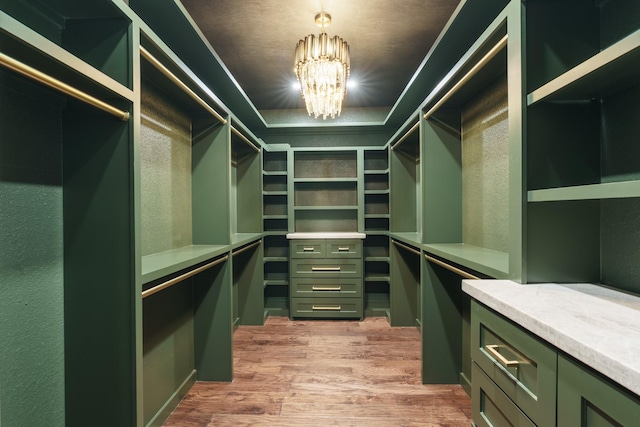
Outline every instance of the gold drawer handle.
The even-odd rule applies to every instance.
[[[312,267],[311,271],[340,271],[341,269],[341,267]]]
[[[341,306],[317,306],[313,305],[312,308],[312,310],[323,311],[339,311],[341,310]]]
[[[338,247],[338,251],[349,251],[350,248],[348,247]]]
[[[312,286],[312,290],[315,291],[341,291],[341,286],[333,287],[324,287]]]
[[[303,247],[303,251],[307,252],[310,251],[314,251],[314,247]]]
[[[506,368],[512,367],[516,367],[520,364],[520,360],[509,360],[504,357],[498,350],[500,345],[485,345],[485,349],[503,366]]]

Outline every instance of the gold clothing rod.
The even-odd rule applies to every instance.
[[[183,274],[144,291],[141,294],[143,299],[158,292],[174,285],[188,278],[228,260],[229,256],[226,255],[209,263],[195,269],[189,271]]]
[[[503,49],[507,44],[508,37],[506,34],[502,39],[469,70],[447,93],[441,97],[439,101],[428,110],[424,115],[424,119],[427,119],[455,93],[465,84],[485,65]]]
[[[419,125],[419,121],[418,121],[394,144],[391,146],[391,150],[395,150],[401,143],[405,141],[408,137]]]
[[[393,244],[394,244],[397,246],[399,246],[406,250],[421,256],[421,252],[411,247],[410,246],[393,239],[392,240]]]
[[[128,121],[130,117],[130,113],[119,109],[55,78],[12,58],[0,52],[0,64],[16,72],[39,82],[45,85],[84,102],[104,111],[118,118],[123,121]]]
[[[241,139],[245,142],[253,149],[257,152],[261,151],[260,150],[259,148],[254,145],[251,141],[238,130],[233,126],[231,126],[231,131],[237,135]]]
[[[227,124],[227,120],[216,111],[206,102],[184,83],[142,46],[140,46],[140,54],[146,59],[164,75],[168,78],[193,99],[210,113],[223,124]]]
[[[480,280],[480,278],[473,275],[465,271],[444,262],[440,260],[425,254],[425,258],[429,261],[434,263],[447,269],[467,279]]]
[[[261,244],[262,240],[258,240],[253,243],[238,249],[232,252],[232,256],[234,256],[241,253],[246,251],[256,246]]]

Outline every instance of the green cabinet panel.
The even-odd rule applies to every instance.
[[[362,277],[362,263],[361,259],[318,259],[310,260],[293,258],[291,261],[291,267],[292,277],[327,278],[354,277]]]
[[[326,242],[323,240],[291,240],[291,258],[325,258],[326,254]]]
[[[532,335],[474,301],[472,301],[471,346],[472,359],[504,392],[517,406],[539,426],[555,426],[557,358],[556,350]]]
[[[568,427],[640,426],[640,400],[637,396],[623,389],[615,384],[565,356],[561,355],[558,359],[558,426]]]
[[[362,281],[360,278],[350,279],[339,278],[335,279],[317,278],[294,278],[291,282],[291,296],[296,298],[301,297],[305,297],[309,298],[316,297],[358,297],[362,296]]]
[[[481,427],[500,427],[504,426],[523,427],[527,426],[532,427],[536,426],[482,370],[477,364],[473,363],[472,368],[473,383],[472,388],[472,416],[476,426]]]
[[[335,318],[362,318],[362,298],[291,298],[291,317]]]
[[[362,241],[346,240],[335,240],[331,239],[326,241],[326,258],[362,258]]]

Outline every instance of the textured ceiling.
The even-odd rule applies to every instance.
[[[414,74],[458,5],[459,0],[243,0],[180,0],[247,96],[258,110],[271,110],[305,108],[299,92],[291,88],[296,79],[293,73],[294,50],[298,40],[311,33],[316,34],[321,30],[315,26],[314,17],[321,10],[331,14],[333,23],[325,29],[329,36],[338,35],[349,43],[351,58],[351,78],[358,85],[348,91],[343,108],[392,107]]]

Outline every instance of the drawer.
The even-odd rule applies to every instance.
[[[476,302],[472,300],[471,315],[471,355],[473,360],[500,389],[538,426],[555,426],[557,365],[557,353],[555,349],[523,329]],[[474,376],[471,382],[475,382]]]
[[[315,278],[296,278],[291,280],[291,297],[337,297],[341,298],[348,297],[360,297],[362,294],[362,279],[358,278],[335,279]]]
[[[478,364],[472,363],[472,394],[471,398],[472,406],[472,417],[476,426],[481,427],[504,426],[514,426],[521,427],[528,426],[535,427],[535,425],[477,365]]]
[[[362,259],[297,259],[291,259],[291,277],[337,278],[340,277],[362,277]]]
[[[338,240],[330,239],[326,241],[326,258],[362,258],[362,240]]]
[[[291,298],[291,317],[335,318],[362,318],[362,298]]]
[[[326,258],[326,241],[323,239],[312,239],[310,240],[292,240],[290,248],[291,258]]]

